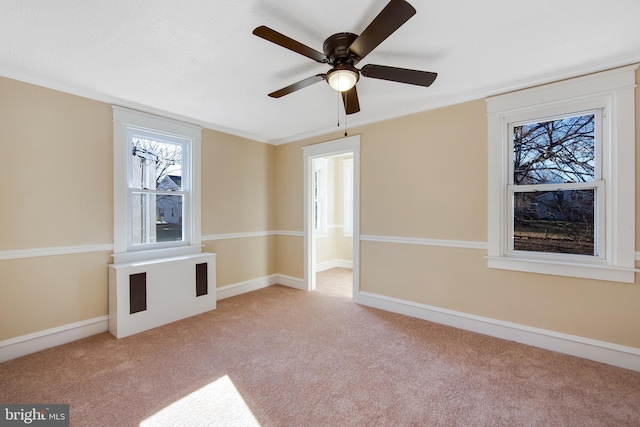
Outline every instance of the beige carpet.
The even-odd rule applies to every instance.
[[[0,403],[70,403],[71,425],[82,426],[372,426],[640,426],[640,373],[634,372],[352,304],[349,270],[335,269],[319,274],[317,291],[311,293],[275,286],[220,301],[217,310],[120,340],[106,333],[0,364]]]

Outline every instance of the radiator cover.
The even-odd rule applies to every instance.
[[[216,255],[209,252],[183,256],[109,265],[109,332],[117,338],[121,338],[204,312],[216,309]]]

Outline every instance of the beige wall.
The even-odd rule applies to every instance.
[[[301,143],[291,143],[276,147],[275,167],[276,195],[276,229],[282,231],[300,233],[300,235],[282,235],[276,236],[276,268],[278,273],[293,277],[304,278],[304,253],[302,232],[304,231],[303,204],[303,152]]]
[[[49,256],[33,256],[31,252],[16,259],[0,259],[0,341],[106,315],[108,311],[108,281],[107,264],[111,263],[111,251],[81,252],[93,244],[101,248],[113,244],[113,130],[111,105],[4,78],[0,78],[0,146],[4,161],[0,173],[0,194],[3,200],[0,212],[0,254],[51,248],[71,248],[72,254]],[[259,278],[276,273],[277,235],[219,240],[221,234],[271,231],[276,227],[275,166],[275,147],[204,128],[202,135],[202,233],[205,238],[203,250],[217,252],[217,285],[222,286]]]
[[[5,161],[0,169],[0,193],[4,204],[0,212],[0,251],[106,244],[113,243],[113,169],[111,107],[105,104],[0,77],[0,143]],[[351,135],[361,134],[361,234],[487,242],[487,123],[485,102],[480,100],[351,129]],[[483,250],[430,247],[365,241],[361,243],[361,289],[369,292],[502,320],[640,348],[640,286],[488,269]],[[274,147],[206,129],[203,133],[202,176],[202,232],[206,250],[218,252],[218,285],[222,286],[276,273],[303,278],[303,146],[341,138],[341,132]],[[0,260],[0,341],[107,314],[107,251]],[[294,234],[233,239],[218,239],[220,234],[275,230]],[[640,93],[636,92],[637,118],[640,114]],[[640,117],[635,124],[640,138]],[[640,177],[636,177],[636,186],[640,192]],[[640,219],[640,195],[636,208]],[[640,223],[635,233],[640,240]]]
[[[476,101],[370,125],[362,129],[361,170],[361,234],[415,237],[450,240],[487,241],[487,122],[485,101]]]
[[[276,147],[275,169],[276,191],[276,226],[277,230],[302,232],[304,228],[302,196],[303,192],[303,152],[301,143],[291,143]]]
[[[217,286],[220,287],[266,276],[276,274],[276,236],[246,237],[220,240],[217,236],[224,234],[263,232],[274,230],[276,225],[275,208],[275,147],[270,145],[207,129],[204,129],[202,135],[202,230],[205,251],[217,253]],[[217,240],[206,240],[211,237]]]
[[[342,227],[335,227],[328,230],[326,237],[316,238],[316,264],[319,264],[334,261],[353,261],[353,239],[350,237],[345,237],[343,231]]]
[[[113,242],[113,147],[111,107],[106,104],[0,77],[0,141],[3,161],[0,170],[0,191],[3,207],[0,211],[0,250],[10,250]]]
[[[280,274],[300,279],[304,277],[304,261],[303,238],[304,237],[287,235],[278,235],[276,238],[276,271]]]
[[[219,234],[264,231],[272,230],[276,228],[275,173],[275,146],[207,129],[204,129],[202,135],[202,157],[201,161],[202,177],[202,232],[203,236]]]
[[[0,251],[109,244],[113,242],[113,146],[111,110],[110,105],[0,77],[0,148],[3,160],[0,170]],[[35,332],[107,314],[107,264],[110,260],[108,251],[17,259],[0,260],[0,340]]]
[[[108,281],[107,264],[112,263],[110,252],[93,252],[68,255],[50,256],[4,260],[0,260],[0,341],[80,321],[108,315]]]
[[[329,176],[327,197],[329,202],[327,217],[329,225],[326,236],[322,237],[316,239],[316,264],[338,260],[341,261],[352,261],[353,257],[352,244],[352,238],[343,236],[343,165],[342,160],[354,157],[348,154],[347,156],[336,156],[327,158],[327,167]]]
[[[335,165],[335,194],[336,218],[335,223],[337,224],[344,225],[345,220],[344,215],[344,181],[343,160],[350,159],[354,159],[352,154],[334,157]],[[336,252],[336,259],[344,261],[353,261],[353,239],[344,235],[343,228],[339,228],[334,230],[334,236]]]
[[[203,251],[216,253],[217,283],[218,288],[274,274],[277,273],[275,260],[277,236],[262,236],[254,237],[239,238],[205,241]]]
[[[480,242],[487,242],[487,123],[486,102],[479,100],[351,129],[351,135],[361,134],[360,232],[364,235],[372,235]],[[414,302],[599,340],[640,348],[640,285],[627,284],[489,269],[484,258],[487,251],[362,241],[361,246],[361,290]],[[279,168],[302,176],[301,163],[290,154],[304,146],[340,138],[332,135],[299,141],[279,150]],[[302,206],[302,188],[277,187],[278,197],[287,199],[287,203]],[[640,94],[636,88],[636,138],[640,138]],[[637,197],[637,218],[640,218],[640,193]],[[635,231],[640,239],[640,220]],[[638,162],[640,166],[640,150],[637,150]],[[639,193],[640,182],[635,177]],[[301,252],[303,242],[297,242]]]

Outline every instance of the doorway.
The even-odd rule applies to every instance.
[[[322,168],[326,166],[328,173],[328,159],[332,159],[335,167],[336,160],[350,160],[353,180],[351,199],[347,210],[351,212],[351,219],[351,233],[352,261],[353,274],[352,285],[352,299],[357,302],[359,287],[359,178],[360,135],[350,137],[324,143],[303,147],[304,153],[304,278],[306,290],[312,291],[316,289],[316,282],[318,247],[316,237],[330,231],[328,226],[336,224],[329,224],[330,212],[326,209],[328,201],[316,184],[322,172]],[[346,225],[343,218],[343,231]],[[332,232],[336,234],[335,228]]]

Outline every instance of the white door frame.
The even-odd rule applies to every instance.
[[[313,159],[328,157],[349,153],[353,153],[353,198],[354,202],[353,213],[353,300],[357,301],[359,292],[360,228],[359,229],[360,191],[360,135],[356,135],[337,140],[303,147],[304,161],[304,281],[305,287],[309,292],[316,289],[316,270],[315,259],[316,245],[314,236],[313,217],[313,172]]]

